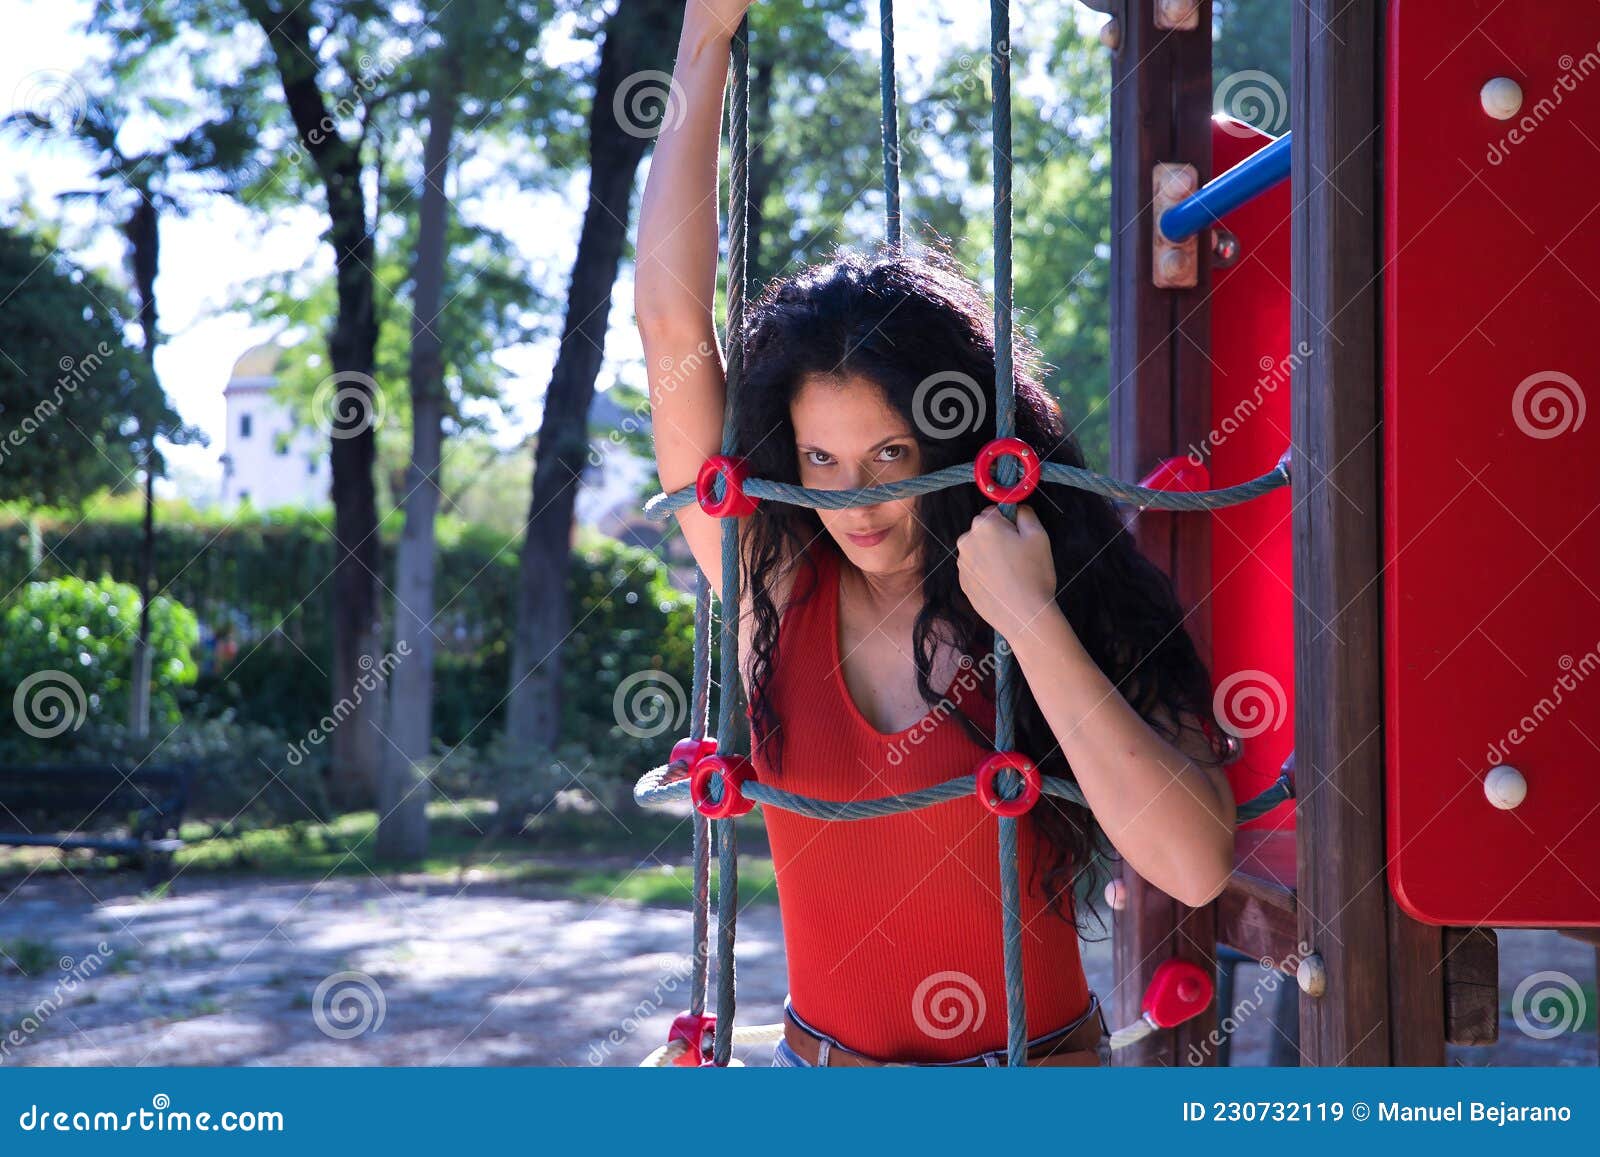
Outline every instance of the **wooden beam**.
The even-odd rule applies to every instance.
[[[1136,481],[1160,460],[1205,437],[1209,424],[1210,366],[1209,261],[1203,245],[1198,288],[1160,291],[1152,283],[1151,175],[1158,160],[1193,164],[1202,183],[1211,176],[1211,3],[1200,4],[1198,30],[1157,31],[1151,3],[1128,4],[1112,72],[1111,117],[1113,181],[1110,421],[1112,472]],[[1143,992],[1157,965],[1176,955],[1215,970],[1216,908],[1191,909],[1152,887],[1124,866],[1127,905],[1116,921],[1114,944],[1117,975],[1116,1020],[1126,1024],[1139,1016]],[[1135,529],[1142,549],[1172,576],[1185,606],[1197,610],[1187,624],[1204,656],[1209,650],[1209,619],[1203,599],[1209,588],[1209,519],[1147,511]],[[1205,1045],[1217,1022],[1215,1007],[1172,1032],[1159,1033],[1117,1054],[1118,1065],[1179,1065],[1198,1055],[1215,1064],[1214,1049]]]

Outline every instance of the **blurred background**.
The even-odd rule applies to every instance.
[[[633,216],[659,124],[681,113],[669,84],[683,0],[418,0],[0,0],[0,526],[0,931],[0,1064],[638,1064],[688,1001],[690,828],[685,814],[640,810],[630,788],[688,729],[694,570],[677,530],[644,519],[640,506],[655,489],[644,367],[631,314]],[[1015,0],[1015,302],[1093,466],[1106,465],[1109,63],[1095,12],[1066,0]],[[860,0],[759,0],[751,14],[751,293],[838,245],[870,244],[882,231],[877,4]],[[944,240],[985,281],[991,268],[988,22],[981,6],[904,2],[897,6],[904,213],[913,240]],[[1216,0],[1216,108],[1277,135],[1287,131],[1289,6],[1269,0]],[[740,1020],[777,1020],[786,982],[771,869],[757,812],[741,837]],[[1265,1059],[1273,1034],[1264,1016],[1239,1020],[1234,1063]],[[1083,952],[1096,988],[1111,986],[1109,928]],[[1270,974],[1239,973],[1235,996],[1270,1010]]]

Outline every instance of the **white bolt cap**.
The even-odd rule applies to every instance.
[[[1124,910],[1126,905],[1126,885],[1122,880],[1116,879],[1107,883],[1104,894],[1107,905],[1114,911]]]
[[[1527,783],[1525,777],[1516,769],[1507,765],[1500,765],[1491,769],[1484,778],[1484,792],[1490,803],[1503,810],[1515,809],[1523,802],[1527,794]]]
[[[1513,79],[1506,77],[1496,77],[1486,82],[1480,91],[1480,98],[1484,111],[1491,117],[1501,120],[1511,119],[1519,112],[1523,102],[1523,94],[1520,85]]]

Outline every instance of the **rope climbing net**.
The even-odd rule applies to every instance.
[[[693,803],[692,969],[689,1007],[645,1064],[730,1065],[733,1046],[777,1041],[782,1025],[735,1027],[736,981],[734,956],[738,902],[736,820],[757,805],[786,809],[821,820],[846,821],[886,816],[976,795],[997,821],[1009,1066],[1023,1065],[1027,1051],[1017,824],[1044,794],[1085,804],[1075,783],[1043,774],[1029,757],[1012,749],[1018,673],[1008,644],[996,631],[995,751],[970,772],[916,792],[845,801],[817,799],[758,782],[748,756],[718,749],[718,740],[707,735],[711,628],[710,592],[702,572],[696,595],[691,734],[674,745],[667,763],[643,774],[633,793],[641,806]],[[973,483],[1014,522],[1017,508],[1042,482],[1078,488],[1144,507],[1178,511],[1212,510],[1249,501],[1290,483],[1288,455],[1261,477],[1225,489],[1176,491],[1126,483],[1080,467],[1042,461],[1038,449],[1015,437],[1015,393],[1013,383],[1012,310],[1010,40],[1008,0],[991,0],[991,40],[995,286],[996,435],[973,461],[902,481],[849,490],[820,490],[747,476],[745,465],[733,452],[735,406],[743,374],[748,163],[748,16],[732,39],[731,180],[727,282],[727,399],[720,453],[704,461],[694,486],[650,499],[644,512],[659,522],[693,502],[721,521],[722,608],[741,605],[737,519],[754,512],[762,500],[833,510],[880,503]],[[1211,1000],[1211,978],[1193,962],[1170,959],[1157,968],[1139,1020],[1112,1035],[1115,1049],[1190,1017]],[[900,233],[892,0],[881,0],[885,196],[888,239],[898,249]],[[717,736],[732,736],[739,695],[737,616],[722,613]],[[709,866],[713,847],[718,858],[716,1009],[707,1014]],[[1238,807],[1238,823],[1257,818],[1293,795],[1285,775],[1269,789]]]

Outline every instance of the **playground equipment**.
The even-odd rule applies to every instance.
[[[645,512],[660,520],[693,500],[723,520],[724,606],[740,605],[735,517],[771,500],[839,510],[973,482],[1008,515],[1040,484],[1079,486],[1136,506],[1140,546],[1172,575],[1241,747],[1228,773],[1240,805],[1236,873],[1207,909],[1188,909],[1127,872],[1108,889],[1116,919],[1119,1064],[1217,1063],[1216,953],[1247,954],[1297,981],[1303,1064],[1443,1064],[1445,1043],[1488,1043],[1498,1030],[1495,925],[1600,927],[1600,832],[1600,780],[1592,774],[1600,696],[1575,687],[1600,661],[1600,600],[1584,579],[1600,573],[1600,537],[1573,533],[1597,508],[1575,484],[1598,447],[1583,431],[1583,380],[1600,380],[1600,355],[1582,342],[1600,229],[1572,166],[1595,171],[1573,126],[1600,121],[1600,93],[1560,79],[1600,42],[1600,20],[1591,8],[1541,12],[1538,29],[1485,0],[1462,0],[1450,20],[1407,0],[1306,0],[1294,11],[1294,145],[1220,116],[1186,94],[1212,91],[1208,0],[1103,0],[1112,65],[1112,477],[1045,463],[1013,436],[1014,397],[996,390],[997,436],[977,461],[891,485],[851,491],[818,491],[745,477],[728,441],[690,489],[652,499]],[[757,802],[839,822],[931,805],[975,791],[997,817],[1010,1065],[1025,1053],[1015,824],[1040,793],[1082,799],[1009,748],[1016,668],[997,638],[996,754],[972,773],[908,795],[853,802],[815,800],[754,781],[746,758],[707,739],[710,597],[702,577],[697,601],[692,733],[634,789],[640,803],[694,800],[693,974],[690,1007],[648,1063],[730,1064],[732,1044],[776,1039],[777,1026],[734,1028],[735,819]],[[1008,4],[992,2],[996,383],[1011,380],[1010,93]],[[744,26],[734,40],[728,332],[739,333],[744,313],[747,45]],[[882,0],[886,229],[900,242],[891,0]],[[710,848],[719,854],[717,1013],[705,1012]],[[1540,121],[1507,131],[1526,87],[1561,93],[1569,130]],[[736,631],[723,620],[720,686],[738,688]],[[732,736],[738,695],[721,695],[716,735]],[[744,366],[736,340],[727,355],[730,414]],[[1557,684],[1565,720],[1543,709]]]

